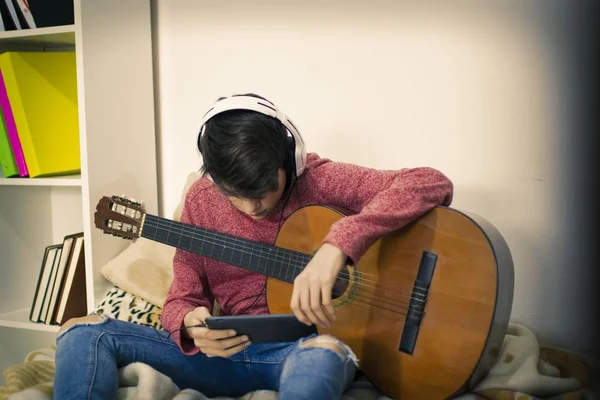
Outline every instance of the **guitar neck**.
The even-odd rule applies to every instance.
[[[271,277],[285,282],[292,283],[296,277],[310,261],[311,255],[225,234],[190,225],[149,214],[146,215],[141,237],[204,256]]]

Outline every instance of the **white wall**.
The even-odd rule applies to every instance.
[[[570,237],[565,232],[565,199],[557,195],[567,187],[560,177],[566,165],[561,149],[560,82],[557,56],[541,25],[524,10],[501,5],[438,7],[377,2],[304,1],[266,2],[245,1],[161,0],[156,6],[156,48],[162,215],[171,215],[177,205],[187,174],[198,169],[201,161],[195,146],[201,116],[218,96],[250,91],[266,96],[286,111],[297,124],[311,150],[330,158],[383,169],[428,165],[445,172],[456,184],[454,207],[481,214],[501,230],[513,252],[516,274],[513,320],[531,327],[545,343],[589,351],[594,340],[582,310],[584,286],[590,273],[580,265],[573,265]]]

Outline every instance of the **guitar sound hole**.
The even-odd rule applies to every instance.
[[[343,294],[347,289],[349,285],[349,281],[350,277],[348,268],[349,267],[345,266],[340,272],[333,287],[332,292],[332,299],[336,299],[343,295]]]

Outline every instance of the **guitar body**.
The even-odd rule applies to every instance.
[[[358,357],[361,369],[374,385],[389,396],[398,399],[448,399],[472,387],[486,374],[496,358],[504,338],[511,310],[513,290],[513,268],[510,253],[501,235],[486,221],[449,208],[437,207],[410,226],[381,238],[364,255],[356,265],[348,267],[348,285],[335,301],[336,320],[329,329],[319,329],[319,333],[333,335],[349,345]],[[277,238],[276,246],[311,254],[318,250],[331,225],[346,215],[341,212],[323,206],[308,206],[297,211],[286,220]],[[289,313],[293,285],[268,277],[267,288],[267,302],[271,313]],[[432,270],[427,291],[414,285],[420,272]],[[403,336],[409,337],[409,349],[400,350]],[[419,332],[414,334],[416,320]],[[409,311],[411,299],[414,307]]]
[[[496,360],[505,336],[512,306],[514,273],[510,251],[502,236],[493,225],[478,216],[443,207],[437,207],[406,227],[386,235],[372,245],[355,265],[345,266],[337,277],[333,292],[336,319],[328,330],[319,328],[319,333],[333,335],[349,345],[359,359],[360,368],[373,384],[390,397],[403,400],[423,399],[436,400],[452,398],[474,387],[487,373]],[[342,211],[322,206],[307,206],[296,211],[284,222],[274,246],[244,239],[148,214],[138,202],[118,196],[102,197],[98,203],[94,217],[95,225],[105,233],[132,240],[142,237],[267,275],[267,304],[271,313],[289,313],[294,279],[310,261],[333,224],[346,216]]]

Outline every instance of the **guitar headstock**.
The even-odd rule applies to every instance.
[[[140,237],[144,217],[146,213],[142,204],[132,199],[120,196],[103,196],[97,204],[94,216],[95,226],[99,229],[103,230],[105,234],[110,234],[134,241]]]

